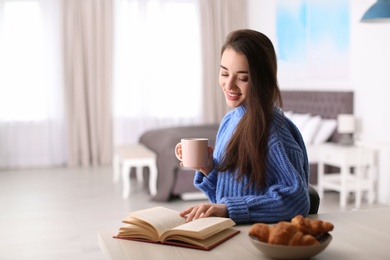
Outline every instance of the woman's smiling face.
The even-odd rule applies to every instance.
[[[223,53],[221,59],[220,71],[219,78],[219,83],[225,95],[225,99],[228,106],[232,108],[235,108],[245,103],[246,99],[248,95],[249,85],[249,67],[247,59],[245,55],[230,48],[226,48]]]

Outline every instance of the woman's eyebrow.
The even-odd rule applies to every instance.
[[[242,74],[248,74],[248,71],[242,70],[243,71],[238,71],[235,73]],[[229,71],[228,68],[227,68],[222,65],[220,65],[221,68],[225,70]]]
[[[227,68],[222,65],[220,65],[221,68],[225,70],[229,70]]]

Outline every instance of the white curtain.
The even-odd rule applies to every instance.
[[[218,79],[220,60],[220,50],[228,34],[234,30],[246,28],[247,24],[246,15],[247,9],[246,4],[246,0],[200,0],[201,14],[202,48],[203,82],[202,80],[203,92],[202,104],[203,110],[203,118],[204,122],[209,123],[219,122],[229,109],[226,104],[223,93],[218,84]]]
[[[232,30],[245,27],[246,15],[246,0],[240,0],[127,0],[117,0],[115,15],[117,19],[115,23],[116,33],[115,43],[114,127],[115,144],[136,143],[142,133],[148,129],[180,125],[207,123],[218,123],[227,110],[224,98],[218,84],[218,77],[220,53],[221,46],[227,34]]]
[[[60,25],[58,0],[46,0],[14,1],[0,0],[0,135],[0,168],[17,168],[51,166],[63,165],[66,161],[64,118],[62,96],[62,73],[60,49]]]
[[[26,0],[22,1],[0,0],[0,168],[32,167],[70,165],[96,165],[110,163],[113,144],[136,143],[142,133],[149,129],[170,126],[218,122],[227,109],[218,85],[219,51],[224,38],[231,30],[242,27],[246,16],[245,0]],[[111,31],[112,25],[115,29],[115,34]]]
[[[64,0],[62,7],[64,22],[64,54],[65,102],[67,121],[68,166],[76,166],[104,165],[111,163],[112,153],[112,72],[113,5],[111,0]]]
[[[179,1],[171,0],[117,0],[116,9],[115,68],[114,94],[115,144],[136,143],[143,132],[148,129],[178,125],[196,124],[201,122],[202,100],[202,83],[199,16],[197,0],[183,0]]]

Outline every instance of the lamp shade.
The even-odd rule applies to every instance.
[[[354,133],[355,129],[355,118],[353,115],[349,114],[339,114],[337,118],[338,124],[338,125],[337,129],[340,134],[349,134]]]
[[[390,23],[390,0],[377,0],[377,2],[368,9],[363,16],[361,20],[361,22],[372,23]]]

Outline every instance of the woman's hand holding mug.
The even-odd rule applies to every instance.
[[[201,172],[207,176],[212,169],[214,165],[213,156],[213,148],[208,146],[208,138],[183,138],[180,143],[177,144],[175,148],[175,154],[179,161],[181,166],[191,168]]]

